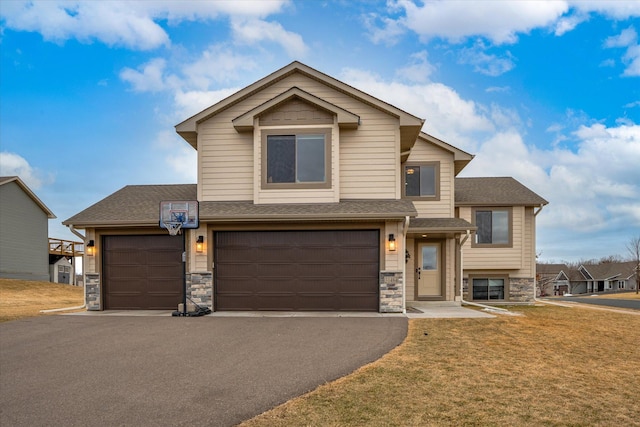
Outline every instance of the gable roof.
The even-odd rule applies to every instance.
[[[53,213],[35,194],[18,176],[4,176],[0,178],[0,185],[4,185],[9,183],[14,182],[34,201],[47,216],[50,219],[55,219],[56,217]]]
[[[407,216],[415,217],[417,212],[411,201],[402,199],[384,200],[342,200],[337,203],[301,204],[255,204],[251,201],[231,202],[199,202],[199,221],[232,222],[273,221],[323,221],[403,219]],[[77,228],[123,226],[158,226],[160,202],[164,200],[196,200],[197,190],[196,184],[182,184],[180,185],[132,185],[126,186],[63,222],[63,224]]]
[[[420,132],[419,138],[423,140],[433,144],[447,151],[451,152],[454,156],[454,176],[461,172],[464,167],[474,158],[474,155],[470,154],[439,139],[425,132]],[[402,161],[404,162],[406,159],[403,155]]]
[[[346,129],[356,129],[360,122],[359,116],[321,99],[297,87],[293,87],[286,91],[266,102],[246,112],[240,116],[232,120],[234,127],[237,131],[246,131],[253,130],[254,124],[254,118],[278,105],[295,98],[301,99],[336,115],[339,127]]]
[[[548,201],[538,195],[513,178],[509,177],[488,177],[484,178],[455,178],[455,206],[539,206],[548,204]]]
[[[597,264],[584,264],[579,267],[580,270],[584,269],[590,277],[586,277],[587,279],[600,280],[615,279],[613,278],[626,279],[633,276],[635,272],[634,271],[637,265],[635,261],[629,261],[627,262],[616,262]]]
[[[401,139],[401,151],[409,150],[413,146],[423,124],[424,120],[355,88],[297,61],[295,61],[278,70],[198,113],[175,126],[176,132],[186,140],[192,146],[197,149],[197,125],[226,109],[250,97],[260,91],[295,73],[300,73],[325,85],[354,98],[368,105],[398,118],[400,123]]]

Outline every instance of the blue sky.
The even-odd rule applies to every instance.
[[[551,202],[538,216],[538,252],[543,261],[577,261],[614,255],[627,256],[625,246],[640,230],[640,1],[409,1],[186,1],[100,2],[3,0],[0,4],[0,175],[19,175],[58,217],[50,222],[50,237],[77,239],[60,222],[128,184],[195,183],[196,152],[174,132],[175,124],[296,59],[426,120],[423,130],[477,156],[460,176],[513,176]]]

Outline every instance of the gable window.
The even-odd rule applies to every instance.
[[[477,228],[475,240],[475,246],[489,245],[493,246],[508,247],[512,246],[512,212],[511,208],[477,208],[473,210],[474,224]]]
[[[330,184],[329,175],[330,171],[329,164],[330,141],[329,132],[290,133],[276,132],[270,131],[263,138],[263,187],[272,188],[328,188]]]
[[[407,198],[427,198],[439,200],[439,163],[435,163],[412,164],[406,164],[404,167],[403,179],[404,183],[404,193]]]

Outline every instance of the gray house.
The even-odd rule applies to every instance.
[[[49,281],[48,220],[57,218],[51,211],[29,188],[18,176],[0,177],[0,278],[7,278],[44,281]]]

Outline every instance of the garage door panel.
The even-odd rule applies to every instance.
[[[359,310],[378,311],[379,230],[342,230],[312,231],[285,231],[217,232],[215,236],[215,293],[217,310]]]
[[[103,300],[105,309],[176,309],[178,303],[182,302],[183,290],[183,272],[182,257],[183,247],[182,238],[166,235],[116,235],[103,237],[103,281],[104,285]]]

